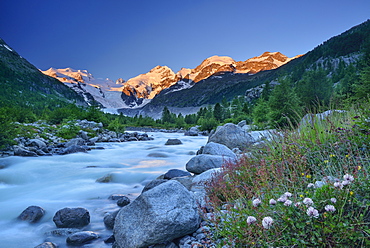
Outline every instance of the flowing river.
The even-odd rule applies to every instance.
[[[90,225],[82,229],[96,232],[103,238],[111,236],[111,231],[106,230],[103,221],[104,215],[108,212],[118,209],[116,202],[108,199],[111,194],[125,194],[132,200],[139,195],[144,185],[170,169],[176,168],[185,170],[186,163],[196,152],[200,147],[206,144],[207,137],[199,136],[195,137],[185,136],[180,133],[166,133],[156,132],[147,134],[155,139],[147,141],[116,143],[100,143],[96,145],[106,148],[102,150],[93,150],[86,153],[37,157],[9,157],[0,159],[0,248],[32,248],[46,241],[56,242],[61,247],[67,247],[64,237],[57,238],[44,234],[57,228],[52,220],[55,212],[63,208],[85,207],[90,212],[91,220]],[[30,224],[16,219],[22,211],[32,205],[40,206],[45,209],[46,214],[38,223]],[[98,241],[82,247],[111,247],[111,244],[105,244],[100,238]],[[164,145],[168,138],[178,138],[184,144],[168,146]],[[108,175],[111,181],[107,183],[100,183],[95,180]]]

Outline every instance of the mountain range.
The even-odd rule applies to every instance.
[[[191,88],[196,84],[210,77],[221,78],[226,74],[239,74],[252,75],[262,71],[275,69],[300,56],[289,58],[279,52],[266,52],[261,55],[243,61],[236,61],[230,57],[226,56],[213,56],[206,59],[194,69],[183,68],[176,73],[166,66],[156,66],[148,72],[137,76],[126,81],[121,78],[115,81],[108,79],[96,79],[86,70],[75,70],[70,68],[60,69],[51,68],[42,72],[46,75],[56,78],[87,99],[90,95],[108,111],[114,112],[117,109],[124,109],[129,110],[140,109],[152,101],[158,95],[164,90],[167,94],[171,92],[176,92]]]
[[[0,106],[15,106],[27,109],[41,109],[61,106],[61,102],[83,105],[100,105],[105,111],[122,113],[129,116],[141,115],[159,118],[165,105],[173,113],[187,114],[196,112],[200,107],[215,104],[223,100],[230,101],[236,96],[244,96],[248,94],[257,96],[266,82],[276,82],[279,77],[289,77],[294,85],[298,84],[304,73],[319,67],[324,69],[327,77],[333,79],[334,88],[346,75],[344,69],[340,74],[340,68],[345,68],[352,64],[356,66],[367,50],[370,51],[370,20],[367,21],[329,39],[304,55],[293,58],[289,58],[278,52],[266,52],[259,56],[242,61],[236,61],[226,56],[213,56],[204,60],[200,65],[193,69],[183,68],[176,73],[166,66],[157,66],[148,72],[127,80],[119,79],[115,81],[108,79],[96,79],[87,70],[75,70],[70,68],[60,69],[51,68],[43,73],[21,56],[9,45],[0,38],[0,86],[3,92],[0,96]]]

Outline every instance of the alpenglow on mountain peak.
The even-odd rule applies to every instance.
[[[62,69],[57,69],[51,68],[43,73],[56,78],[70,86],[76,86],[75,83],[81,83],[80,87],[73,87],[73,89],[78,90],[84,89],[89,91],[90,94],[106,108],[136,108],[144,106],[163,90],[167,89],[177,84],[176,91],[192,87],[195,84],[212,76],[219,76],[228,73],[233,73],[254,74],[264,70],[271,70],[279,67],[300,56],[289,58],[279,52],[264,52],[262,55],[248,59],[244,61],[236,61],[228,56],[221,56],[215,55],[205,59],[202,63],[195,68],[183,68],[175,73],[172,69],[167,66],[157,65],[148,72],[129,79],[126,81],[119,79],[115,82],[108,79],[104,80],[98,80],[85,70],[75,70],[70,68]],[[117,94],[121,94],[119,98]]]

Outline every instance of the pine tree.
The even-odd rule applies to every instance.
[[[291,87],[292,83],[289,79],[285,78],[286,79],[279,79],[279,85],[276,86],[272,92],[268,101],[269,111],[268,118],[271,124],[275,125],[280,127],[289,125],[289,123],[295,124],[298,120],[300,116],[301,112],[300,102],[293,88]]]
[[[222,121],[223,119],[223,113],[222,108],[220,104],[221,103],[216,103],[213,110],[213,114],[214,118],[218,121]]]

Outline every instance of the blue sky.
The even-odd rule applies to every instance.
[[[110,78],[114,80],[120,77],[126,80],[130,78],[146,72],[157,65],[167,65],[176,72],[182,67],[194,68],[206,58],[214,55],[229,56],[238,61],[257,56],[266,51],[274,52],[279,51],[290,57],[308,52],[326,40],[370,18],[370,0],[341,1],[337,0],[312,0],[308,1],[268,0],[263,1],[235,0],[159,0],[155,1],[151,0],[100,0],[5,0],[0,2],[0,36],[23,57],[42,70],[52,67],[59,68],[71,67],[75,69],[86,69],[97,78]]]

